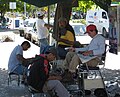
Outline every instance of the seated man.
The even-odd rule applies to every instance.
[[[31,65],[29,70],[30,70],[27,78],[28,82],[28,86],[32,88],[31,89],[35,90],[37,92],[45,92],[49,90],[54,90],[56,93],[58,97],[71,97],[67,90],[62,84],[59,80],[61,80],[61,76],[60,76],[53,74],[50,73],[50,66],[49,62],[54,60],[56,58],[57,54],[57,50],[53,47],[49,48],[46,52],[46,54],[42,54],[37,56],[38,61],[37,59],[37,61],[33,61],[33,64]]]
[[[70,48],[70,52],[67,53],[66,57],[64,62],[65,68],[66,69],[73,74],[76,72],[76,67],[81,64],[83,63],[81,59],[81,55],[84,56],[86,56],[87,59],[87,57],[89,58],[86,63],[88,64],[86,65],[93,67],[97,66],[98,62],[99,64],[100,58],[104,52],[105,50],[105,38],[102,36],[96,33],[98,33],[97,27],[96,29],[96,26],[91,24],[92,25],[88,25],[86,28],[86,32],[84,33],[87,33],[92,39],[89,45],[83,48],[76,48],[70,47],[69,50]]]
[[[11,72],[17,73],[21,75],[23,75],[25,73],[24,70],[27,69],[28,64],[28,60],[30,60],[23,57],[23,51],[24,51],[28,50],[31,46],[29,42],[28,41],[24,41],[21,45],[17,45],[13,50],[10,55],[8,65],[8,70]]]
[[[57,40],[58,44],[58,55],[60,58],[61,59],[65,59],[65,57],[68,51],[64,49],[67,47],[71,47],[73,44],[75,40],[75,35],[74,31],[72,27],[68,22],[66,19],[67,18],[60,18],[58,22],[59,22],[59,26],[60,30],[59,35],[59,39]]]

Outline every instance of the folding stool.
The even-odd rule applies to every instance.
[[[17,80],[18,87],[20,84],[20,74],[13,72],[8,72],[8,85],[10,85],[10,84],[13,80]]]
[[[18,87],[20,84],[20,73],[19,75],[16,71],[15,73],[15,70],[18,66],[14,67],[13,70],[9,71],[8,72],[8,86],[13,80],[17,80]]]

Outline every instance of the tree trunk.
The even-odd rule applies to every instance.
[[[58,24],[58,20],[60,17],[64,17],[69,21],[72,9],[72,7],[71,3],[67,3],[66,5],[66,2],[62,2],[64,3],[58,3],[57,6],[55,15],[54,22],[53,34],[53,38],[56,39],[58,38],[59,29],[57,28],[59,28]]]

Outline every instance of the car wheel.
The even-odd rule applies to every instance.
[[[27,35],[27,34],[25,32],[24,37],[26,40],[27,38],[26,39]]]
[[[34,45],[36,41],[31,37],[31,41]]]

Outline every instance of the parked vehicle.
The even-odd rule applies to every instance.
[[[109,29],[108,31],[109,27],[109,20],[108,15],[106,11],[102,9],[97,9],[95,10],[91,10],[87,11],[86,18],[86,23],[87,25],[92,24],[96,25],[98,30],[98,34],[103,34],[103,36],[108,37],[108,33]]]

